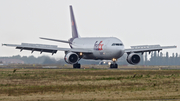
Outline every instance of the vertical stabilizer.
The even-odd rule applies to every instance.
[[[73,12],[73,9],[71,5],[70,6],[70,12],[71,18],[72,32],[72,38],[79,38],[80,37],[77,30],[75,19]]]

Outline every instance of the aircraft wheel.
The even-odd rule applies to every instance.
[[[114,68],[118,68],[118,66],[119,65],[115,64]]]
[[[118,68],[118,65],[116,64],[112,64],[111,63],[110,68]]]
[[[77,63],[78,64],[73,64],[73,68],[81,68],[81,64]]]

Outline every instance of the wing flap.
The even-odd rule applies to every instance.
[[[24,47],[16,47],[16,49],[20,49],[21,51],[24,50],[29,50],[33,52],[36,51],[42,52],[40,53],[45,52],[52,53],[53,54],[57,52],[57,50],[49,49],[36,48]]]
[[[48,45],[40,44],[36,44],[22,43],[21,45],[11,44],[2,44],[5,46],[16,47],[16,49],[20,49],[20,51],[24,50],[28,50],[32,51],[32,53],[35,51],[39,51],[40,53],[45,52],[52,53],[53,54],[57,52],[57,46],[53,45]]]
[[[91,53],[93,52],[89,49],[83,49],[79,48],[77,49],[65,48],[61,48],[55,45],[50,45],[40,44],[36,44],[24,43],[20,44],[22,45],[12,44],[1,44],[4,46],[16,47],[16,49],[20,49],[20,51],[25,50],[29,50],[33,52],[35,51],[39,51],[40,53],[45,52],[52,53],[53,54],[58,52],[56,51],[65,51],[78,52],[87,53]]]

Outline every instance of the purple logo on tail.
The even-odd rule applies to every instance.
[[[72,20],[72,25],[73,27],[74,23]]]

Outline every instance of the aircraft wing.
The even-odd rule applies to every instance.
[[[52,55],[55,53],[57,53],[57,51],[66,51],[77,52],[88,53],[92,53],[92,51],[87,49],[79,49],[81,48],[77,49],[65,48],[61,48],[55,45],[51,45],[39,44],[35,44],[25,43],[20,44],[22,45],[12,44],[1,44],[4,46],[16,47],[16,49],[20,49],[20,51],[25,50],[29,50],[33,53],[35,51],[39,51],[40,53],[45,52],[52,53]]]
[[[149,52],[150,53],[152,51],[158,51],[158,52],[163,49],[176,48],[178,47],[176,46],[167,46],[153,45],[142,45],[138,46],[131,46],[131,48],[129,49],[125,49],[125,52],[129,54],[132,53],[142,53],[143,54],[145,52]]]

